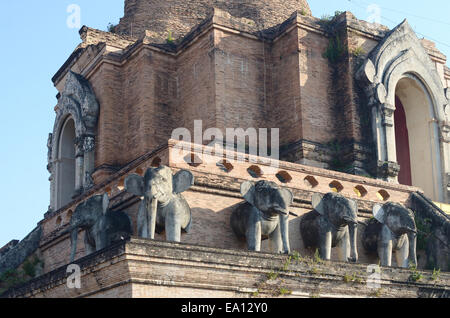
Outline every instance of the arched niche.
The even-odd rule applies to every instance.
[[[57,198],[57,206],[61,207],[69,203],[72,199],[75,193],[76,165],[75,167],[76,152],[75,139],[76,141],[75,122],[70,116],[65,121],[59,135],[58,146],[57,171],[57,189],[58,193]]]
[[[396,88],[396,100],[395,105],[396,109],[394,115],[397,159],[400,165],[399,182],[406,185],[411,185],[419,187],[424,190],[425,194],[432,199],[442,201],[444,194],[442,190],[442,186],[443,182],[442,178],[443,174],[440,160],[441,159],[438,128],[435,124],[436,115],[434,109],[432,98],[424,85],[418,78],[410,74],[406,74],[402,79],[398,81]],[[410,176],[410,180],[407,180],[408,175]]]
[[[423,188],[432,199],[440,201],[448,201],[447,183],[446,179],[450,172],[449,125],[444,110],[448,102],[442,82],[432,61],[413,30],[406,20],[388,33],[385,37],[369,54],[367,58],[356,73],[356,77],[360,85],[364,90],[372,115],[372,129],[374,142],[376,146],[377,178],[392,182],[398,182],[398,175],[401,168],[398,162],[397,153],[395,111],[400,116],[396,108],[396,99],[401,101],[405,114],[411,158],[412,185]],[[419,165],[427,173],[427,177],[420,181]],[[415,122],[420,121],[417,127],[413,127]]]
[[[64,89],[59,98],[55,109],[56,115],[53,131],[48,140],[48,169],[50,173],[50,211],[55,211],[63,207],[76,196],[81,194],[93,186],[93,181],[91,175],[94,170],[95,141],[99,111],[99,106],[91,86],[87,80],[79,74],[69,71],[66,76]]]

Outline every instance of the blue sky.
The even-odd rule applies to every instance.
[[[75,4],[81,8],[81,24],[105,30],[109,22],[117,23],[123,15],[123,0],[77,0],[63,1],[59,0],[21,1],[4,1],[0,13],[0,37],[1,41],[0,62],[1,75],[0,80],[0,141],[3,154],[0,158],[3,176],[0,189],[3,199],[0,209],[0,247],[14,239],[23,239],[36,225],[41,220],[49,205],[49,175],[46,169],[47,159],[47,144],[48,133],[52,131],[55,115],[53,110],[56,103],[56,91],[51,82],[52,77],[80,42],[78,30],[69,28],[66,22],[70,15],[67,11],[68,5]],[[412,26],[420,35],[436,41],[439,49],[450,57],[450,23],[447,16],[450,11],[450,2],[446,0],[414,1],[360,0],[336,0],[332,1],[316,0],[308,0],[314,16],[320,17],[326,14],[333,14],[336,10],[353,12],[359,19],[368,20],[376,11],[367,11],[371,4],[376,4],[380,10],[382,23],[392,28],[406,17]]]

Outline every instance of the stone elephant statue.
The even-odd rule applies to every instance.
[[[71,251],[70,262],[73,262],[76,254],[78,234],[79,230],[85,230],[85,244],[86,256],[109,246],[116,241],[122,240],[132,235],[132,229],[130,217],[126,213],[119,211],[112,211],[108,209],[109,205],[108,193],[103,195],[94,196],[77,206],[72,215],[68,229],[64,233],[70,233],[71,243]]]
[[[357,241],[357,228],[358,224],[357,213],[358,209],[357,204],[354,200],[348,199],[341,195],[336,193],[328,193],[323,196],[319,194],[314,194],[312,198],[312,205],[314,210],[303,217],[300,223],[300,231],[306,248],[319,248],[320,257],[325,260],[331,260],[331,251],[333,247],[337,247],[339,252],[339,260],[346,262],[358,262]]]
[[[268,238],[272,241],[275,252],[289,254],[290,250],[288,224],[289,208],[293,201],[294,196],[290,190],[279,187],[275,182],[261,181],[255,183],[246,180],[241,186],[241,193],[246,201],[238,206],[232,213],[230,221],[232,229],[237,236],[246,240],[248,249],[252,251],[261,251],[261,239]]]
[[[181,193],[189,189],[194,183],[194,176],[190,171],[182,170],[174,175],[169,167],[165,166],[159,166],[161,167],[148,169],[143,177],[135,174],[128,176],[125,181],[125,187],[126,191],[135,195],[143,198],[139,208],[137,221],[138,233],[139,237],[154,239],[156,231],[159,234],[165,231],[167,240],[173,242],[181,242],[181,231],[189,232],[192,220],[191,215],[191,210],[187,202]]]
[[[369,222],[363,234],[363,244],[366,250],[373,252],[377,251],[382,266],[392,266],[392,251],[396,252],[397,267],[407,268],[410,264],[417,265],[416,243],[417,231],[413,212],[400,204],[389,202],[383,205],[376,204],[373,208],[373,213],[374,219]]]

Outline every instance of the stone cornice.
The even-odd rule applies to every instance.
[[[292,296],[309,296],[320,285],[327,288],[321,291],[321,296],[334,297],[350,296],[355,297],[369,297],[373,291],[365,286],[367,264],[353,264],[337,262],[315,262],[307,257],[302,257],[297,260],[291,259],[288,263],[285,255],[222,249],[179,243],[174,243],[143,239],[132,238],[75,261],[80,266],[83,283],[92,280],[93,284],[84,283],[81,290],[66,289],[67,276],[67,264],[53,271],[8,291],[2,297],[13,298],[43,296],[58,288],[60,297],[87,297],[128,284],[147,285],[156,288],[160,286],[176,288],[186,287],[212,291],[229,291],[243,296],[258,292],[262,296],[274,296],[279,295],[280,282],[292,291]],[[441,273],[438,281],[432,280],[432,272],[420,272],[423,278],[420,282],[411,282],[411,269],[381,268],[381,274],[378,282],[383,290],[383,297],[423,297],[428,296],[449,297],[449,273]],[[281,281],[273,287],[261,283],[261,278],[275,272]],[[344,277],[360,272],[362,284],[342,284]],[[161,276],[169,267],[178,269],[169,281]],[[123,275],[107,275],[106,271],[121,268]],[[182,268],[189,268],[191,275],[185,276]],[[142,276],[151,268],[152,275]],[[95,277],[104,277],[101,283]],[[321,274],[314,274],[312,267]],[[247,276],[245,280],[239,279],[243,275]],[[223,280],[224,275],[228,277],[227,282]]]
[[[80,31],[83,41],[75,51],[58,71],[52,79],[55,84],[62,79],[67,70],[71,68],[86,50],[87,47],[96,46],[98,51],[94,61],[89,66],[89,71],[83,70],[82,74],[88,78],[90,73],[98,67],[101,63],[106,62],[118,65],[123,65],[132,56],[144,48],[167,55],[178,56],[195,43],[200,38],[212,30],[218,30],[239,35],[246,38],[258,41],[263,41],[269,44],[275,42],[285,34],[289,33],[294,27],[327,36],[327,28],[321,24],[320,19],[308,16],[304,16],[299,12],[294,12],[290,18],[283,23],[273,28],[266,30],[260,30],[255,26],[250,24],[249,19],[242,19],[234,17],[225,11],[216,8],[211,16],[195,27],[185,36],[181,39],[172,43],[163,44],[153,43],[151,37],[151,32],[147,31],[146,36],[140,39],[127,36],[123,36],[90,28],[84,26]],[[347,24],[350,29],[364,36],[380,40],[384,31],[375,32],[375,28],[365,27],[363,21],[356,20],[350,13],[345,14],[353,17]],[[121,50],[117,53],[109,52],[104,48],[107,46],[116,47]]]

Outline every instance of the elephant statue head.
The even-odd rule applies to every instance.
[[[78,205],[73,213],[70,221],[69,228],[64,232],[70,232],[71,244],[71,262],[73,262],[76,255],[78,235],[79,230],[85,230],[85,243],[86,255],[105,248],[116,240],[125,238],[132,234],[131,221],[126,213],[119,211],[113,211],[109,210],[109,198],[107,192],[103,195],[97,195],[90,198]]]
[[[248,249],[252,251],[260,251],[262,237],[270,239],[277,253],[290,253],[288,225],[289,209],[293,202],[294,196],[290,190],[280,187],[275,182],[261,181],[256,183],[248,181],[244,181],[241,186],[241,193],[246,201],[238,206],[233,212],[231,216],[231,226],[236,235],[246,239],[247,243]]]
[[[165,166],[159,166],[161,167],[148,169],[143,177],[135,174],[128,176],[125,181],[125,190],[144,199],[139,209],[138,218],[138,231],[140,236],[147,238],[154,239],[156,229],[165,229],[168,240],[178,242],[181,240],[181,230],[188,231],[191,221],[191,212],[189,206],[181,194],[183,192],[189,189],[194,183],[194,177],[190,171],[182,170],[174,175],[169,167]]]
[[[280,215],[285,216],[289,215],[289,208],[293,201],[293,193],[288,189],[280,187],[275,182],[260,181],[256,183],[248,181],[244,181],[241,186],[241,193],[245,200],[260,211],[267,217],[272,217],[275,215]]]
[[[357,211],[358,211],[357,204],[354,200],[348,199],[341,195],[336,193],[328,193],[324,195],[316,194],[312,195],[312,206],[314,210],[304,216],[301,222],[301,231],[305,247],[319,248],[320,252],[321,258],[327,260],[331,260],[331,247],[339,246],[341,261],[348,261],[357,262],[358,258],[357,245],[357,228],[358,224]]]
[[[397,265],[401,267],[408,267],[410,264],[417,265],[416,245],[417,230],[413,212],[400,204],[389,202],[383,205],[376,204],[373,208],[373,216],[381,225],[378,235],[377,243],[379,257],[383,266],[391,266],[392,250],[396,250],[397,261]]]

